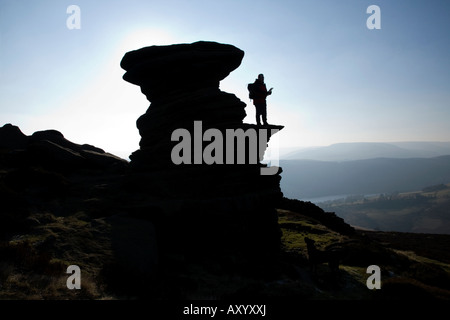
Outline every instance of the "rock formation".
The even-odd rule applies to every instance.
[[[261,175],[261,168],[265,167],[261,161],[271,135],[284,127],[272,126],[263,128],[244,123],[246,105],[234,95],[219,90],[219,82],[240,65],[244,52],[234,46],[212,42],[195,42],[197,43],[162,46],[152,46],[126,53],[121,62],[122,68],[126,70],[123,79],[139,86],[151,103],[146,113],[136,121],[141,137],[140,148],[130,156],[134,188],[142,194],[146,192],[148,196],[142,203],[141,211],[145,211],[145,201],[152,206],[158,203],[158,217],[148,218],[156,221],[160,243],[184,252],[198,253],[207,251],[241,253],[246,256],[251,255],[277,254],[280,238],[275,207],[282,197],[280,186],[280,169],[275,171],[273,175]],[[239,144],[239,138],[225,141],[229,132],[256,134],[257,141],[248,136],[244,149]],[[190,147],[180,151],[178,147],[182,141],[172,134],[180,129],[192,139],[182,143]],[[214,131],[214,138],[202,136],[210,129]],[[176,156],[182,156],[185,161],[181,163],[174,161],[174,151]],[[205,162],[204,155],[209,154],[216,161]],[[258,144],[257,161],[254,156],[254,144]],[[238,161],[243,150],[245,161]],[[147,209],[149,217],[154,210]]]
[[[27,166],[40,166],[43,168],[60,171],[73,172],[82,169],[91,169],[114,172],[120,171],[124,171],[127,165],[127,161],[94,146],[87,144],[80,145],[72,142],[66,139],[61,132],[54,130],[37,131],[30,136],[23,134],[19,127],[9,124],[5,124],[0,130],[0,150],[2,150],[1,162],[7,165],[9,164]]]

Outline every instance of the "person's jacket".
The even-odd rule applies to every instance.
[[[266,86],[267,85],[257,79],[255,81],[254,92],[254,96],[253,103],[256,104],[254,105],[263,103],[266,101],[266,97],[272,93],[270,91],[269,93]]]

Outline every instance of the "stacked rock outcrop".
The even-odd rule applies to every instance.
[[[219,83],[240,65],[244,55],[243,51],[231,45],[202,41],[197,43],[147,47],[126,53],[121,62],[121,67],[127,71],[122,78],[129,82],[138,85],[151,103],[146,113],[136,121],[141,137],[140,148],[130,156],[130,165],[134,173],[134,187],[147,194],[151,205],[158,203],[159,223],[157,227],[160,238],[168,238],[159,242],[170,246],[170,240],[183,249],[193,248],[197,251],[210,250],[236,252],[277,252],[280,238],[275,207],[282,197],[279,183],[281,169],[270,175],[261,175],[261,168],[266,167],[260,162],[272,134],[284,127],[272,126],[263,128],[244,123],[246,104],[233,95],[219,90]],[[247,140],[231,137],[232,132],[242,134],[248,133]],[[255,160],[253,147],[256,142],[258,155]],[[205,161],[205,155],[213,157],[214,161]],[[203,135],[211,128],[213,135]],[[246,141],[245,149],[238,143]],[[244,150],[245,154],[241,160],[239,154]]]

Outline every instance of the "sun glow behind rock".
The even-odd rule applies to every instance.
[[[120,66],[120,62],[126,52],[138,49],[147,46],[174,43],[178,40],[165,31],[154,29],[136,29],[123,36],[116,48],[105,62],[98,73],[96,78],[88,80],[90,84],[85,86],[85,91],[75,93],[74,99],[68,99],[66,104],[55,113],[38,117],[33,120],[33,127],[47,128],[52,127],[60,131],[68,138],[80,143],[87,143],[92,144],[126,159],[135,150],[139,148],[138,144],[140,139],[136,125],[136,119],[143,114],[150,104],[141,93],[139,87],[129,84],[122,79],[125,72]]]

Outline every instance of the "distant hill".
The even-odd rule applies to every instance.
[[[421,191],[369,197],[354,196],[339,200],[322,203],[319,206],[325,210],[334,212],[348,223],[362,228],[375,230],[409,232],[439,234],[450,234],[450,216],[448,210],[450,206],[450,184],[446,185],[442,184],[425,188]]]
[[[363,160],[347,161],[282,160],[279,165],[283,168],[281,184],[282,190],[286,197],[304,200],[313,198],[337,195],[386,193],[415,191],[427,186],[450,182],[450,155],[431,158],[380,158]]]
[[[375,158],[428,158],[446,155],[450,155],[450,142],[417,142],[371,143],[361,142],[363,143],[343,143],[333,144],[329,146],[321,147],[313,147],[300,149],[291,151],[282,156],[282,159],[289,160],[298,160],[339,161],[361,160]]]

